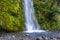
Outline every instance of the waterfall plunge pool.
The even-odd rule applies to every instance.
[[[41,37],[53,37],[51,38],[55,37],[59,37],[60,36],[60,32],[54,31],[47,31],[41,30],[38,32],[39,31],[34,31],[30,32],[24,31],[14,32],[10,33],[4,32],[0,33],[0,40],[2,37],[3,40],[7,39],[5,40],[17,40],[24,39],[25,40],[25,39],[29,40],[30,38],[30,40],[34,39],[35,40],[34,38]]]
[[[60,32],[55,31],[43,30],[34,30],[32,31],[24,31],[21,33],[28,35],[37,37],[41,36],[45,36],[49,37],[52,36],[50,37],[55,37],[60,35]]]

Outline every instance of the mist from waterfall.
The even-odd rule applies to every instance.
[[[25,21],[26,31],[28,31],[39,30],[40,28],[37,21],[36,17],[34,13],[33,0],[23,0],[24,11],[25,15]]]

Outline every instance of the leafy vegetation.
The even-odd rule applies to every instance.
[[[21,0],[1,0],[0,3],[0,28],[4,29],[5,30],[10,31],[23,30],[24,29],[24,25],[23,21],[24,23],[24,18],[21,8]]]
[[[60,28],[60,10],[60,6],[57,5],[57,0],[33,0],[34,2],[35,13],[38,20],[38,22],[41,27],[42,28],[52,30],[50,29],[54,29],[58,27],[59,28]],[[59,25],[59,26],[58,26],[58,25]]]
[[[5,30],[12,31],[20,30],[24,30],[24,14],[22,9],[21,0],[1,0],[0,3],[0,28]],[[38,22],[41,27],[41,28],[45,29],[49,29],[49,30],[57,28],[57,27],[60,28],[60,6],[58,6],[57,1],[58,0],[33,0],[34,4],[35,13],[38,20]]]

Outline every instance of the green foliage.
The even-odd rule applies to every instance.
[[[21,0],[1,0],[0,3],[0,28],[4,29],[5,30],[10,31],[23,30],[24,28],[24,20],[23,16],[24,18],[21,8]]]
[[[20,30],[24,30],[24,16],[21,3],[21,0],[0,0],[0,28],[5,29],[3,30],[13,31]],[[33,0],[34,2],[35,13],[38,20],[38,22],[43,29],[44,26],[44,29],[50,29],[48,30],[52,29],[55,29],[56,27],[60,27],[60,7],[58,6],[57,5],[57,0]]]
[[[57,5],[57,0],[33,0],[34,2],[35,13],[38,20],[38,22],[42,28],[52,30],[50,29],[54,29],[57,28],[59,23],[60,23],[58,20],[59,20],[59,17],[56,17],[60,15],[59,13],[60,11],[60,7],[58,6]],[[59,25],[59,27],[60,27],[60,26]]]

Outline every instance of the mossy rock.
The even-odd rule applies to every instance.
[[[24,30],[24,15],[21,9],[21,0],[1,0],[0,3],[0,28],[8,31],[15,31],[20,30]]]

